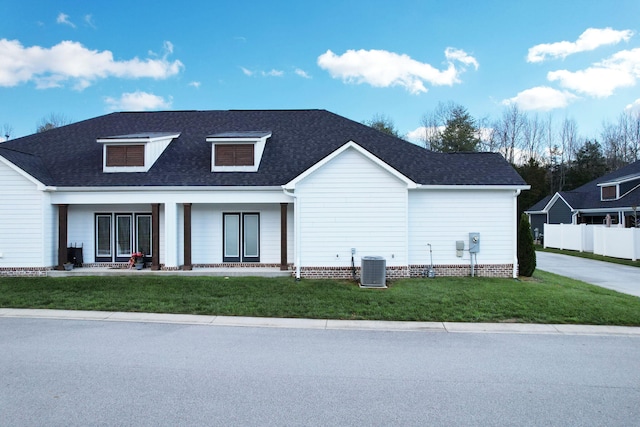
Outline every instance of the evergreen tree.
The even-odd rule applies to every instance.
[[[448,117],[445,123],[445,127],[439,139],[432,148],[434,151],[447,152],[467,152],[476,151],[480,141],[478,137],[478,130],[475,121],[465,108],[459,105],[454,105],[451,109]]]
[[[536,257],[530,225],[526,214],[522,214],[520,220],[518,231],[518,238],[517,255],[519,266],[519,276],[531,277],[535,271],[536,265]]]

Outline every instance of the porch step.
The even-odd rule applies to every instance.
[[[154,271],[148,268],[140,270],[132,269],[118,269],[103,267],[84,267],[80,268],[75,268],[70,271],[63,271],[53,270],[47,271],[47,277],[54,277],[93,276],[118,276],[141,275],[157,275],[162,276],[166,275],[185,276],[209,276],[232,277],[246,277],[250,276],[257,277],[287,277],[292,275],[292,271],[282,271],[277,268],[195,268],[192,270],[166,270]]]

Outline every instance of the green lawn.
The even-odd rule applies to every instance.
[[[270,317],[431,321],[554,323],[621,325],[640,325],[640,299],[548,273],[537,271],[533,278],[524,280],[479,278],[404,279],[392,282],[388,289],[360,289],[354,282],[327,280],[304,280],[297,282],[290,278],[267,279],[251,277],[226,278],[216,277],[135,276],[43,278],[0,278],[0,307],[176,313]]]

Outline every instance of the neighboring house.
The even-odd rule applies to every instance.
[[[82,246],[84,266],[124,267],[134,251],[143,251],[152,269],[174,270],[200,268],[266,267],[293,271],[297,277],[351,277],[353,264],[358,271],[362,256],[382,256],[386,260],[387,278],[420,276],[430,262],[430,246],[438,275],[468,275],[470,271],[469,233],[480,233],[479,253],[474,258],[476,275],[514,277],[517,273],[516,238],[516,197],[528,185],[498,153],[435,153],[324,110],[293,111],[185,111],[114,113],[0,144],[0,275],[46,274],[46,270],[63,267],[69,246]],[[463,241],[465,251],[456,252],[456,241]]]
[[[604,224],[607,220],[607,214],[612,224],[618,224],[628,228],[636,226],[637,211],[640,204],[640,161],[637,161],[620,169],[603,176],[571,191],[558,192],[541,200],[525,212],[529,217],[532,230],[538,229],[542,233],[544,223],[555,224],[578,224],[582,223],[591,224]]]

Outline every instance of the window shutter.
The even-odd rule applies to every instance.
[[[236,146],[236,153],[235,166],[254,166],[254,144],[243,144]]]
[[[254,166],[254,144],[219,144],[215,146],[215,166]]]
[[[602,190],[602,199],[605,200],[609,200],[616,199],[616,186],[614,185],[615,186],[610,186],[602,187],[601,192]]]
[[[133,146],[127,146],[127,162],[126,166],[144,166],[144,145],[137,145]]]
[[[126,146],[107,146],[107,155],[106,166],[126,166]]]
[[[126,145],[119,145],[115,146],[107,146],[107,155],[106,166],[144,166],[144,145],[124,146]]]

